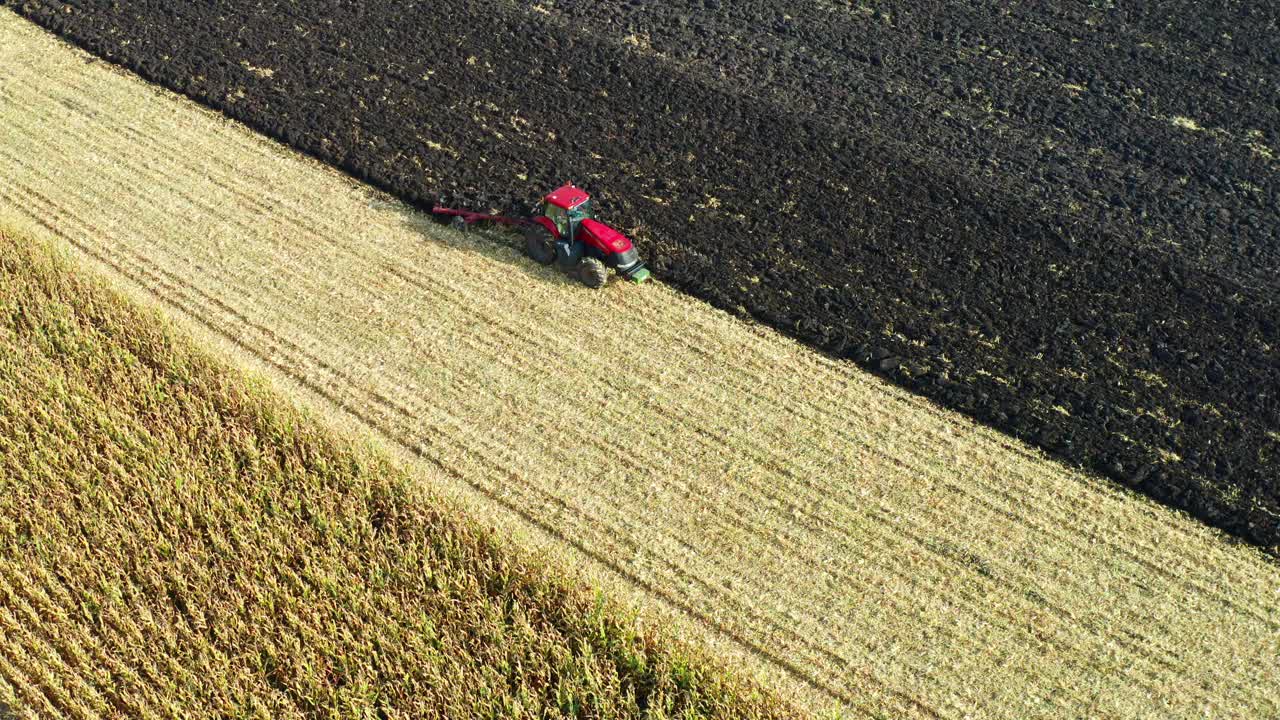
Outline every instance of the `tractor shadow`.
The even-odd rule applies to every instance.
[[[524,250],[524,240],[518,228],[482,223],[473,225],[465,232],[458,231],[437,220],[431,214],[400,203],[376,202],[371,205],[376,208],[388,210],[395,213],[401,225],[426,241],[454,249],[461,249],[499,262],[540,282],[571,288],[585,289],[580,282],[556,268],[540,265],[528,257]],[[617,282],[619,278],[611,277],[610,282]]]

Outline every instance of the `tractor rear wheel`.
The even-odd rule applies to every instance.
[[[525,240],[527,254],[538,263],[544,265],[551,265],[556,257],[553,234],[541,224],[533,223],[524,227],[523,233]]]
[[[604,263],[597,258],[587,257],[582,259],[577,268],[577,274],[580,281],[585,285],[593,289],[601,287],[606,283],[608,275],[608,270]]]

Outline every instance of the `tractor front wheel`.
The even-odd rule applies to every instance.
[[[541,224],[533,223],[525,227],[523,233],[525,240],[527,254],[538,263],[544,265],[551,265],[555,260],[556,256],[554,244],[554,238],[550,231]]]
[[[455,215],[450,222],[450,227],[456,231],[463,233],[468,233],[468,224],[465,219],[459,215]]]
[[[594,289],[602,287],[606,283],[608,275],[608,270],[604,263],[598,259],[590,257],[582,259],[577,268],[577,274],[580,281],[586,286]]]

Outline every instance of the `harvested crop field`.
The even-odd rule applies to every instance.
[[[940,2],[866,5],[819,0],[681,4],[567,0],[534,4],[489,0],[422,3],[247,2],[173,4],[143,0],[4,0],[9,5],[90,49],[416,203],[441,190],[465,202],[533,194],[571,176],[598,193],[668,282],[731,312],[748,314],[840,358],[854,359],[910,389],[1267,548],[1279,545],[1280,318],[1275,279],[1280,269],[1277,207],[1277,11],[1274,4],[1165,1],[1129,6],[1059,3]]]
[[[42,243],[0,230],[0,693],[0,717],[90,718],[221,717],[539,718],[544,717],[671,718],[792,718],[798,710],[726,676],[724,670],[637,623],[634,615],[513,550],[413,481],[382,454],[336,436],[271,393],[270,388],[214,361],[160,320],[76,271]]]
[[[10,14],[0,17],[0,124],[15,131],[0,138],[0,215],[28,232],[60,243],[134,294],[162,307],[190,330],[324,411],[333,422],[373,431],[424,480],[519,539],[540,543],[671,624],[822,708],[839,706],[852,715],[903,717],[1223,716],[1262,717],[1279,713],[1280,571],[1261,554],[1162,506],[1046,459],[1035,451],[871,376],[659,285],[581,291],[562,276],[534,265],[497,237],[458,236],[401,204],[208,112],[75,52]]]

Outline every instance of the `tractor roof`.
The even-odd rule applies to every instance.
[[[545,196],[544,200],[554,206],[568,210],[578,206],[590,199],[590,197],[585,191],[570,184],[565,184]]]

